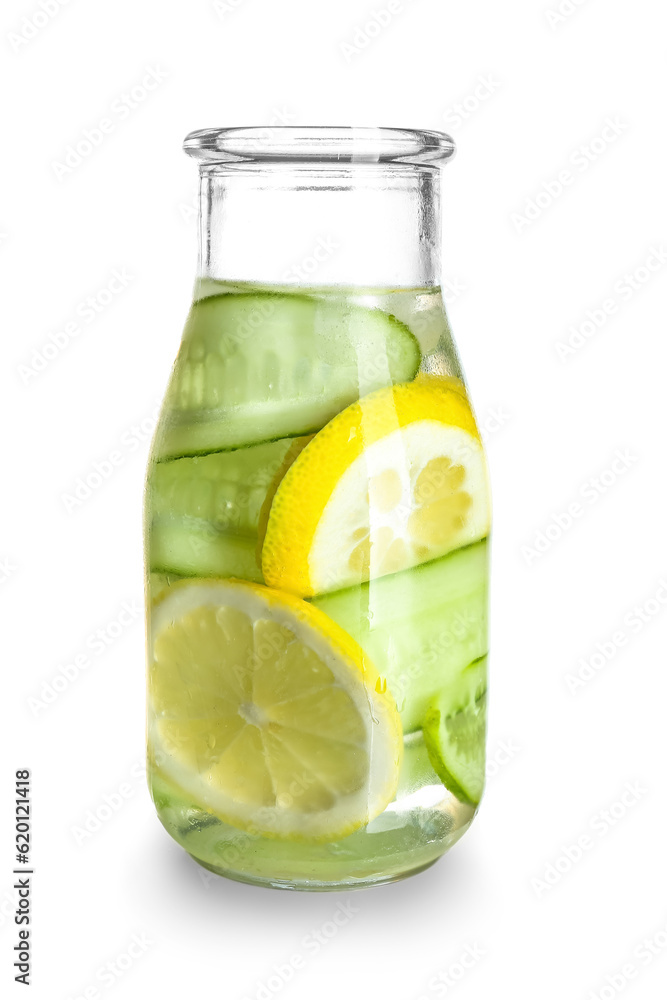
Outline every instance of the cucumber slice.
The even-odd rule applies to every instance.
[[[480,801],[484,786],[485,767],[486,711],[486,689],[476,698],[471,698],[466,706],[452,713],[449,701],[438,703],[428,710],[424,722],[424,740],[433,769],[447,788],[461,801],[476,806]],[[479,666],[473,663],[467,670],[474,670]],[[484,662],[483,671],[485,677],[486,666]],[[471,691],[476,681],[471,681]]]
[[[151,570],[183,576],[196,576],[233,577],[258,582],[264,582],[256,557],[257,545],[256,536],[246,536],[217,531],[203,522],[177,518],[159,518],[152,523],[149,536],[149,549]]]
[[[156,463],[150,473],[148,491],[148,507],[153,518],[168,517],[185,517],[200,520],[221,531],[254,533],[266,497],[291,450],[298,452],[292,439],[288,438],[243,449]],[[307,437],[300,446],[306,446]]]
[[[483,540],[439,559],[393,575],[379,578],[357,587],[313,598],[312,602],[342,626],[364,649],[382,675],[397,703],[404,731],[408,733],[421,728],[426,712],[439,695],[455,712],[470,678],[461,678],[467,666],[487,653],[487,541]]]
[[[258,546],[258,525],[284,471],[310,439],[306,437],[265,443],[244,449],[157,463],[151,469],[147,490],[147,507],[152,521],[149,539],[149,561],[152,569],[190,576],[233,576],[258,582],[263,582],[256,553]]]
[[[266,292],[249,294],[229,293],[208,297],[193,304],[185,328],[182,346],[174,368],[164,410],[165,418],[155,441],[159,459],[198,454],[316,431],[350,402],[380,387],[413,379],[420,364],[420,346],[407,326],[383,311],[310,296]]]

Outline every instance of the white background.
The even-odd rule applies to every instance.
[[[208,0],[70,0],[44,23],[36,1],[4,0],[1,16],[3,128],[0,270],[3,293],[1,594],[3,658],[0,902],[1,975],[13,995],[26,995],[13,978],[13,778],[16,767],[33,769],[33,997],[48,1000],[82,997],[206,996],[223,1000],[269,997],[491,998],[502,994],[526,1000],[661,998],[667,979],[665,664],[666,580],[664,438],[664,293],[667,280],[664,111],[666,76],[660,5],[645,0],[578,0],[560,20],[550,15],[559,0],[405,0],[381,31],[364,27],[385,0],[238,0],[216,6]],[[403,883],[350,895],[280,893],[217,880],[210,884],[159,826],[141,776],[144,716],[141,493],[152,419],[179,342],[195,270],[195,166],[179,149],[193,127],[281,123],[374,124],[451,130],[460,150],[444,175],[445,263],[452,323],[490,451],[495,501],[492,638],[491,776],[480,817],[461,843],[432,870]],[[68,513],[63,497],[115,449],[123,460],[104,484]],[[67,150],[107,116],[114,127],[80,164],[56,177]],[[106,286],[115,268],[132,278],[91,323],[81,318],[80,303]],[[346,900],[356,912],[317,952],[306,935],[325,927]],[[83,843],[77,831],[123,785],[127,798]],[[49,705],[34,707],[55,678],[82,653],[89,660]],[[117,104],[151,69],[165,78],[129,113]],[[73,319],[80,331],[37,372],[35,357]],[[559,350],[590,311],[603,320],[564,358]],[[123,959],[134,933],[150,942],[119,978],[107,966]],[[572,691],[566,682],[597,652],[592,678]],[[296,954],[305,964],[285,984],[272,976]],[[97,654],[90,638],[99,628],[120,634]],[[573,846],[583,836],[588,847],[575,863]],[[560,190],[556,178],[565,169],[572,181]],[[609,298],[614,313],[596,315]],[[124,627],[113,626],[125,603]]]

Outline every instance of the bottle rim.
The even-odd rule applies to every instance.
[[[184,151],[203,164],[226,163],[315,165],[374,164],[431,164],[450,159],[455,153],[455,141],[445,133],[433,131],[382,127],[262,126],[200,129],[189,133],[184,140]]]

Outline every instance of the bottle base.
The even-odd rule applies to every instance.
[[[171,836],[201,867],[218,876],[246,884],[291,890],[316,891],[345,891],[398,881],[425,870],[451,849],[471,825],[477,809],[460,802],[440,786],[425,787],[390,804],[384,812],[365,827],[336,842],[313,843],[266,838],[229,826],[217,817],[191,802],[171,787],[156,772],[152,774],[152,792],[160,821]]]
[[[405,870],[372,875],[367,877],[344,879],[340,881],[323,881],[317,878],[307,879],[283,879],[254,876],[216,866],[205,862],[192,855],[189,856],[199,865],[215,875],[237,882],[265,888],[295,891],[320,892],[331,892],[357,890],[404,880],[431,868],[443,855],[439,855],[423,863]]]

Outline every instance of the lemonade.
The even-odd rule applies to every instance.
[[[490,506],[484,453],[437,286],[393,288],[256,284],[205,279],[199,282],[153,444],[146,489],[149,780],[158,815],[171,836],[202,865],[227,877],[274,886],[323,889],[389,881],[429,866],[470,826],[483,790],[486,716],[487,588]]]

